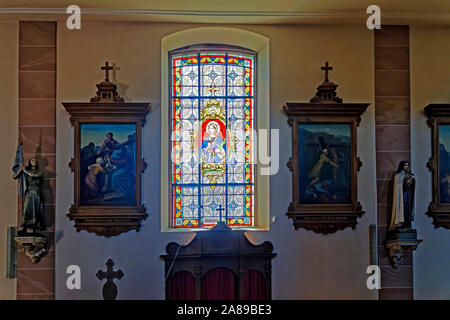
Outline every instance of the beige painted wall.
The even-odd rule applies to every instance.
[[[110,256],[126,274],[119,284],[119,298],[163,299],[164,278],[162,262],[158,258],[169,241],[188,241],[189,233],[169,234],[160,232],[160,195],[158,190],[160,178],[160,39],[168,34],[199,25],[113,22],[85,22],[81,31],[68,31],[63,21],[58,26],[57,55],[57,138],[56,269],[56,297],[62,299],[101,299],[101,284],[95,277],[96,272]],[[255,242],[272,241],[278,255],[273,262],[273,298],[278,299],[344,299],[349,298],[376,299],[376,292],[367,291],[365,270],[369,260],[368,225],[375,222],[375,195],[374,106],[370,106],[364,115],[359,130],[358,152],[363,164],[359,176],[359,194],[363,207],[367,212],[360,220],[356,230],[345,230],[333,235],[324,236],[301,230],[295,231],[291,222],[284,215],[291,198],[289,172],[285,166],[290,154],[289,128],[280,109],[285,101],[308,101],[323,78],[318,67],[327,59],[336,68],[331,73],[331,79],[339,84],[338,92],[345,102],[373,102],[373,35],[366,29],[353,26],[282,26],[231,26],[259,33],[270,38],[270,74],[271,128],[280,128],[280,138],[289,140],[280,145],[280,172],[271,178],[271,215],[277,217],[269,232],[253,232],[250,236]],[[106,60],[117,63],[121,69],[117,74],[119,92],[129,101],[151,101],[153,107],[144,131],[144,155],[149,165],[144,177],[143,198],[150,214],[139,233],[132,232],[107,240],[85,232],[77,233],[65,215],[72,201],[72,175],[66,165],[73,152],[73,131],[60,101],[86,101],[95,93],[95,84],[101,80],[103,74],[98,68]],[[431,198],[431,177],[425,166],[430,154],[430,131],[421,110],[429,103],[450,103],[449,83],[450,55],[449,28],[412,27],[411,31],[411,113],[412,167],[418,181],[416,217],[415,225],[424,241],[414,254],[414,275],[415,297],[449,299],[450,280],[448,273],[450,258],[448,247],[450,236],[449,230],[434,229],[429,218],[423,214]],[[1,170],[0,193],[3,208],[0,217],[0,299],[15,298],[15,280],[5,280],[5,261],[6,227],[16,224],[16,183],[9,177],[17,140],[17,95],[18,21],[0,22],[0,69],[4,80],[0,89],[0,142],[4,151],[0,155]],[[65,286],[66,266],[77,263],[82,269],[82,290],[68,291]]]
[[[16,192],[17,184],[12,178],[12,172],[11,170],[17,145],[18,133],[18,50],[18,22],[14,21],[10,22],[4,22],[0,21],[0,76],[2,80],[0,88],[0,143],[2,150],[0,154],[0,196],[1,209],[0,212],[0,300],[5,299],[15,299],[16,279],[6,279],[6,250],[7,226],[16,226],[17,212],[17,197]]]
[[[432,198],[431,189],[431,174],[425,166],[431,155],[431,130],[426,124],[426,117],[423,112],[423,108],[431,103],[450,103],[450,28],[411,27],[410,32],[411,88],[411,159],[412,170],[416,174],[417,184],[416,218],[415,225],[418,232],[418,236],[424,240],[414,254],[414,295],[416,299],[450,299],[450,231],[442,228],[435,229],[432,223],[432,219],[424,215]]]
[[[160,103],[161,38],[174,32],[201,25],[112,22],[84,22],[81,31],[68,31],[61,22],[58,28],[57,55],[57,147],[56,242],[56,297],[62,299],[100,299],[101,285],[94,275],[110,256],[126,274],[120,282],[118,298],[164,299],[164,271],[159,255],[164,253],[165,245],[171,241],[185,241],[190,237],[189,233],[160,233]],[[336,68],[331,73],[331,79],[339,84],[338,92],[345,102],[373,102],[373,34],[363,26],[247,26],[233,25],[232,27],[252,31],[270,38],[270,114],[271,128],[280,128],[280,169],[278,174],[271,177],[271,215],[277,217],[269,232],[251,232],[251,237],[256,243],[271,240],[278,255],[273,262],[273,299],[377,299],[377,293],[366,288],[366,269],[369,263],[368,225],[375,222],[376,199],[371,191],[375,190],[374,109],[372,104],[364,115],[359,129],[358,152],[364,164],[359,174],[359,198],[367,213],[360,219],[356,230],[347,230],[326,236],[303,230],[295,231],[290,220],[284,216],[291,199],[290,173],[285,165],[290,155],[290,130],[281,108],[286,101],[309,101],[323,77],[320,67],[326,59]],[[73,151],[73,130],[60,101],[87,101],[95,93],[95,83],[101,81],[103,74],[98,68],[107,60],[121,67],[117,74],[119,92],[129,101],[152,101],[152,110],[144,131],[143,152],[149,166],[144,175],[143,200],[150,214],[139,233],[131,232],[107,240],[85,232],[77,233],[65,215],[72,202],[73,178],[67,165]],[[67,291],[65,270],[69,264],[78,264],[82,271],[82,290]]]

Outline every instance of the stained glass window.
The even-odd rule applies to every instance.
[[[253,134],[255,115],[255,55],[251,53],[219,50],[198,50],[170,53],[170,70],[171,88],[170,92],[171,114],[171,193],[170,197],[172,213],[171,223],[174,228],[206,228],[215,226],[218,221],[223,221],[231,227],[253,227],[255,223],[254,218],[254,198],[255,178],[252,152],[253,148]]]

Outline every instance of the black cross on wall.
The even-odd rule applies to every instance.
[[[102,280],[106,278],[106,282],[103,287],[102,291],[102,295],[105,300],[115,300],[117,296],[118,292],[117,285],[113,282],[115,278],[120,280],[125,274],[121,270],[113,271],[113,266],[115,265],[112,259],[108,259],[106,263],[107,268],[106,272],[99,270],[97,271],[96,275],[99,280]]]

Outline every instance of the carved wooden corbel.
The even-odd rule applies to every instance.
[[[408,251],[412,251],[416,250],[418,246],[423,240],[412,239],[410,240],[402,240],[399,239],[395,240],[388,240],[383,243],[388,253],[389,259],[393,268],[397,268],[403,259],[403,258]]]
[[[69,120],[71,124],[72,128],[74,126],[76,121],[76,117],[72,116],[70,116]]]
[[[288,118],[287,122],[290,128],[291,126],[292,128],[294,121],[294,120],[290,118]]]
[[[18,245],[23,248],[26,255],[30,260],[34,264],[38,263],[43,256],[48,252],[46,248],[48,242],[48,238],[42,234],[34,236],[19,236],[15,237],[15,240]]]
[[[68,164],[69,169],[70,168],[72,173],[74,172],[75,168],[75,164],[74,160],[75,162],[74,158],[71,158]]]
[[[147,164],[145,160],[143,159],[141,159],[140,168],[141,173],[145,173],[144,172],[147,168]]]
[[[428,169],[432,172],[435,170],[435,163],[433,157],[430,157],[426,165]]]
[[[292,157],[290,157],[288,163],[287,161],[287,166],[292,173],[293,169]]]

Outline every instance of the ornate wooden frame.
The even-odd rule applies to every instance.
[[[424,108],[425,113],[428,118],[427,123],[430,127],[432,131],[431,139],[432,153],[427,165],[432,174],[432,200],[428,208],[427,215],[432,218],[435,228],[442,227],[450,230],[450,203],[440,203],[439,180],[439,125],[443,124],[450,125],[450,104],[430,104]]]
[[[146,120],[146,116],[150,109],[150,103],[101,102],[79,103],[75,102],[62,103],[67,112],[70,114],[70,121],[74,129],[74,157],[70,160],[69,166],[74,174],[74,202],[70,208],[67,217],[75,222],[75,227],[77,231],[83,230],[94,233],[100,236],[111,237],[127,231],[133,230],[139,231],[141,225],[141,221],[147,217],[146,209],[141,203],[141,176],[147,166],[145,162],[142,158],[142,128],[145,124]],[[88,206],[80,204],[80,125],[89,123],[92,124],[136,124],[136,206]]]
[[[350,227],[355,230],[357,219],[364,214],[361,204],[357,201],[357,174],[362,164],[357,155],[357,127],[360,122],[362,113],[366,110],[369,105],[368,103],[286,103],[283,108],[288,117],[288,122],[292,130],[292,155],[287,165],[292,173],[292,180],[293,200],[290,205],[286,214],[289,218],[292,218],[295,229],[302,228],[324,234],[332,233]],[[351,202],[347,204],[299,204],[299,188],[298,181],[299,177],[298,166],[299,157],[298,152],[298,124],[312,124],[310,123],[323,124],[350,124],[351,138]]]

